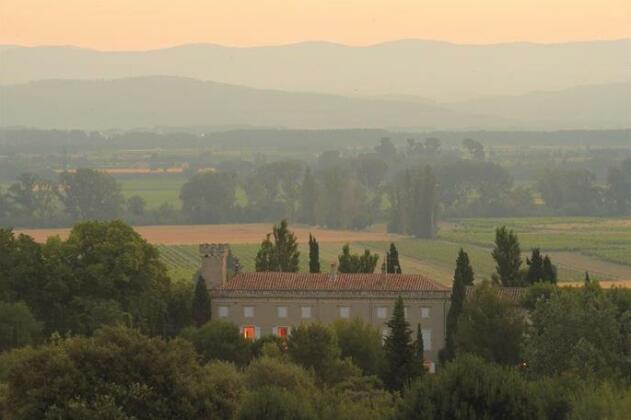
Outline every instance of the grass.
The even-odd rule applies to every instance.
[[[116,180],[121,184],[123,195],[127,198],[136,195],[140,196],[146,200],[148,209],[155,209],[161,206],[165,202],[171,204],[176,208],[181,208],[181,203],[179,197],[179,192],[181,187],[186,181],[184,176],[177,174],[150,174],[148,175],[140,175],[133,177],[123,177]]]

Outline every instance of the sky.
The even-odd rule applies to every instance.
[[[34,45],[72,45],[103,50],[146,50],[191,43],[211,43],[241,47],[284,44],[307,41],[327,41],[360,46],[393,40],[414,38],[448,41],[459,43],[480,44],[525,41],[545,43],[626,38],[631,37],[631,0],[27,0],[0,0],[0,44]]]

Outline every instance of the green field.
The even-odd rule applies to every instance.
[[[158,175],[152,174],[150,175],[141,175],[133,177],[127,177],[116,179],[121,185],[124,196],[128,198],[134,195],[138,195],[145,199],[148,209],[156,209],[166,202],[172,205],[176,208],[180,208],[179,192],[181,187],[187,179],[181,175],[170,175],[172,174]]]
[[[559,218],[532,218],[528,219],[472,219],[460,220],[443,224],[436,240],[404,239],[396,241],[403,270],[408,273],[421,273],[445,284],[451,283],[456,256],[462,246],[469,254],[477,279],[489,279],[496,268],[490,253],[493,243],[495,226],[505,225],[518,232],[525,258],[533,247],[539,247],[551,256],[558,268],[560,281],[581,281],[587,270],[592,278],[603,280],[631,280],[631,219]],[[172,277],[190,279],[199,267],[199,258],[196,245],[183,245],[171,246],[159,245],[160,251]],[[257,244],[231,244],[231,250],[239,259],[245,271],[253,271],[255,256],[258,248]],[[328,270],[330,263],[336,261],[344,243],[320,243],[320,251],[322,272]],[[383,256],[390,244],[386,242],[359,242],[350,244],[353,252],[361,252],[365,247]],[[307,271],[308,253],[306,244],[301,244],[301,271]]]

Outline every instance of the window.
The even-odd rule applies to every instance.
[[[307,319],[311,318],[312,314],[312,308],[309,306],[304,306],[306,307],[301,307],[301,316],[303,319]]]
[[[227,318],[229,314],[229,308],[226,306],[219,306],[218,309],[218,316],[221,318]]]
[[[242,328],[243,337],[249,340],[255,340],[257,336],[256,330],[258,329],[254,326],[246,326]]]
[[[389,328],[383,328],[381,332],[382,343],[385,342],[386,338],[389,336],[390,332]]]
[[[429,329],[422,329],[422,334],[423,340],[424,350],[427,351],[431,350],[432,346],[431,337],[431,330]]]
[[[339,314],[340,318],[344,318],[346,319],[350,317],[350,307],[340,307],[339,310]]]
[[[279,337],[284,338],[288,337],[290,331],[289,327],[285,326],[274,327],[274,335],[278,336]]]
[[[426,319],[430,318],[430,308],[428,307],[421,307],[421,317],[422,319]]]
[[[247,306],[243,308],[244,317],[249,318],[253,318],[254,316],[254,307],[252,306]]]
[[[377,310],[377,318],[380,319],[386,319],[387,317],[387,307],[378,307]]]
[[[286,318],[288,313],[288,308],[285,306],[279,306],[281,307],[277,307],[277,314],[278,318]]]
[[[408,307],[404,307],[404,319],[407,320],[408,318]]]

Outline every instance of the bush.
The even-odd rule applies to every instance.
[[[229,321],[221,320],[212,320],[198,328],[192,327],[184,329],[180,334],[181,337],[191,342],[204,361],[220,360],[232,362],[239,366],[246,366],[250,359],[250,344],[240,333],[238,327]]]

